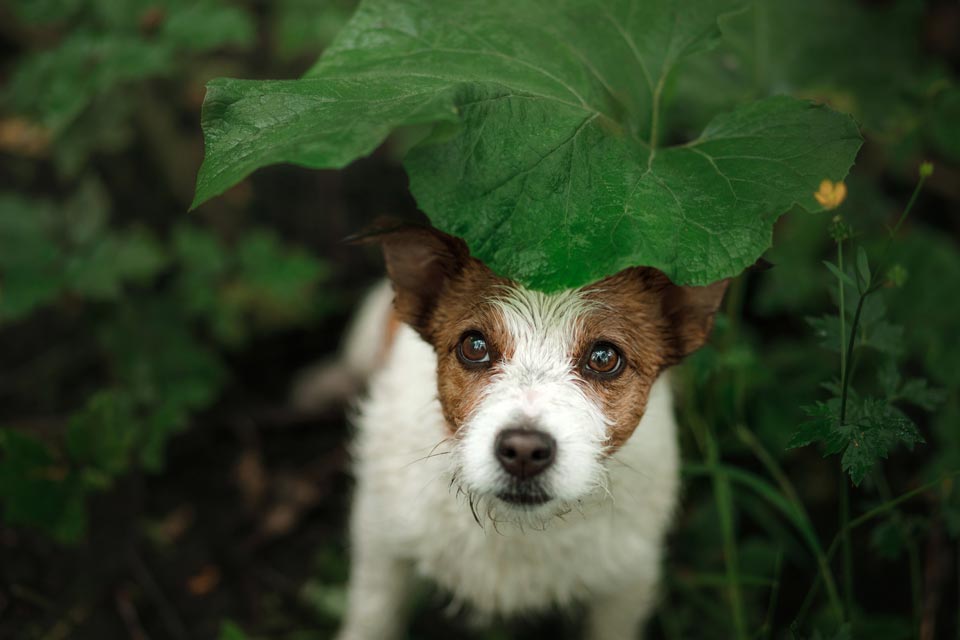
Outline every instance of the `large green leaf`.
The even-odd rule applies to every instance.
[[[680,60],[713,44],[719,36],[717,17],[740,8],[735,0],[668,1],[602,0],[460,2],[372,0],[364,4],[307,77],[297,81],[215,81],[209,85],[203,120],[208,154],[198,177],[195,205],[217,195],[260,166],[280,161],[318,168],[342,166],[371,151],[397,126],[443,121],[459,126],[440,128],[406,160],[413,194],[437,227],[465,238],[474,253],[498,272],[544,290],[580,285],[631,265],[656,265],[678,282],[701,284],[738,273],[769,247],[772,222],[795,203],[816,210],[812,195],[822,178],[843,179],[861,142],[854,121],[822,107],[782,97],[767,99],[715,119],[695,142],[664,148],[660,145],[661,97],[669,75]]]

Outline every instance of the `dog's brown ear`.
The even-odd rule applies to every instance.
[[[368,238],[381,242],[387,270],[395,291],[395,306],[399,319],[405,322],[429,339],[426,334],[431,315],[446,285],[463,270],[469,259],[469,250],[462,240],[428,227],[412,226],[404,226],[378,232]]]
[[[719,308],[730,280],[725,279],[706,286],[679,286],[669,283],[663,288],[662,309],[673,338],[673,353],[667,358],[672,365],[700,348],[707,341],[713,326],[715,313]]]

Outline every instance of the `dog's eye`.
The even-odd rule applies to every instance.
[[[490,361],[490,355],[487,343],[485,338],[481,333],[474,331],[465,333],[458,345],[457,352],[461,361],[467,364],[475,364],[486,363]]]
[[[609,343],[603,342],[597,342],[591,348],[585,366],[591,373],[603,376],[612,376],[619,372],[622,367],[623,359],[619,352],[614,346]]]

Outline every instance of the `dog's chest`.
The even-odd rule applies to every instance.
[[[576,511],[567,514],[565,521],[554,520],[541,530],[504,523],[495,526],[488,520],[480,527],[464,509],[443,510],[443,518],[423,519],[424,527],[413,533],[418,543],[407,547],[415,550],[415,562],[419,571],[453,594],[455,600],[469,604],[476,611],[486,614],[506,614],[564,606],[630,583],[638,573],[656,572],[659,559],[659,540],[632,532],[628,522],[632,517],[607,503],[581,514]],[[442,543],[437,535],[447,538]]]

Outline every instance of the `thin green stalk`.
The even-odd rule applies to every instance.
[[[658,144],[659,116],[661,99],[661,95],[663,90],[666,78],[666,73],[660,77],[654,90],[652,97],[651,129],[650,136],[651,159],[655,152]]]
[[[773,584],[768,602],[767,611],[762,626],[758,635],[767,638],[767,640],[772,640],[773,635],[773,618],[776,610],[782,573],[783,550],[780,548],[777,555],[775,567],[775,571],[776,579]]]
[[[891,510],[900,504],[937,487],[947,480],[960,475],[960,469],[948,473],[937,479],[907,492],[891,500],[887,501],[851,520],[847,530],[851,531],[871,520]],[[817,574],[801,606],[797,616],[791,626],[792,630],[797,630],[805,617],[820,585],[821,575]],[[842,531],[837,533],[826,552],[826,558],[828,562],[832,560],[841,541]]]
[[[911,589],[914,630],[919,634],[922,615],[922,574],[919,550],[914,538],[910,533],[903,516],[897,509],[892,512],[892,518],[900,533],[906,542],[911,581]],[[889,485],[883,473],[876,471],[873,476],[881,497],[885,502],[891,500],[893,496]]]
[[[907,204],[889,235],[881,257],[875,270],[879,277],[874,277],[868,287],[860,296],[850,329],[846,349],[843,349],[843,337],[847,333],[841,329],[841,354],[845,353],[843,362],[847,363],[851,361],[854,348],[862,310],[865,300],[883,284],[882,274],[886,267],[886,262],[893,240],[910,213],[929,174],[921,172],[918,182]],[[845,423],[848,390],[851,371],[842,363],[842,386],[840,420],[841,424]],[[841,328],[845,319],[843,311],[841,309]],[[841,281],[840,286],[841,297],[843,292],[843,284]],[[838,255],[842,251],[838,241]],[[837,266],[842,270],[842,263]]]
[[[865,290],[860,294],[846,344],[842,341],[846,338],[845,321],[844,284],[838,277],[840,308],[841,340],[841,402],[839,420],[841,425],[846,424],[846,414],[848,403],[850,381],[852,377],[852,360],[862,312],[865,300],[883,284],[882,274],[886,267],[886,262],[893,240],[912,210],[928,174],[922,171],[916,186],[907,204],[890,233],[873,277]],[[853,594],[852,546],[850,537],[849,514],[849,486],[845,475],[841,471],[840,482],[840,514],[841,536],[843,550],[844,598],[846,614],[848,618],[852,615]],[[842,274],[842,240],[838,240],[838,268]]]
[[[842,557],[844,594],[844,603],[845,619],[849,620],[853,614],[853,590],[852,547],[849,526],[850,517],[849,502],[849,489],[846,474],[841,470],[839,478],[840,486],[840,517],[842,536]]]
[[[838,275],[839,299],[840,341],[841,340],[840,350],[841,364],[841,380],[846,379],[846,365],[847,361],[846,346],[846,325],[845,302],[845,288],[843,280]],[[837,263],[839,273],[844,273],[843,260],[843,240],[838,238],[837,243],[838,265]]]
[[[842,391],[841,398],[840,423],[844,424],[849,380],[848,363],[851,357],[855,338],[855,327],[857,326],[865,294],[860,297],[849,342],[846,338],[846,322],[845,285],[842,278],[838,275],[838,288],[840,332],[840,366]],[[843,566],[844,604],[845,620],[852,616],[853,595],[852,546],[849,534],[843,536]],[[846,531],[849,523],[849,492],[845,473],[841,470],[839,477],[839,494],[840,498],[839,511],[840,531]],[[838,233],[837,244],[838,273],[843,275],[843,235]]]
[[[714,495],[718,510],[722,532],[727,581],[727,589],[731,605],[735,637],[739,640],[747,640],[747,634],[740,583],[738,552],[735,536],[733,500],[729,477],[720,465],[718,446],[712,430],[708,427],[706,431],[707,462],[713,473]]]
[[[849,365],[853,357],[857,333],[864,303],[871,290],[867,289],[859,298],[851,326],[846,351],[846,361]],[[851,378],[852,367],[848,367],[845,371],[842,377],[841,405],[839,419],[841,425],[845,424],[849,384]]]
[[[827,592],[833,614],[837,621],[841,622],[843,618],[842,605],[829,566],[828,555],[824,553],[812,524],[802,511],[797,510],[791,502],[783,497],[776,489],[762,478],[750,472],[734,467],[720,465],[729,479],[753,491],[781,513],[798,531],[816,559],[820,572],[815,583],[818,588],[821,577],[827,587]],[[715,467],[688,463],[683,466],[683,472],[688,475],[715,477],[717,471]]]
[[[751,431],[745,425],[738,425],[737,429],[738,437],[747,445],[777,483],[795,510],[798,517],[808,524],[808,531],[812,532],[813,528],[808,514],[794,487],[785,473],[773,457]],[[808,543],[816,559],[820,575],[825,582],[829,598],[839,619],[843,618],[838,592],[828,560],[814,534],[800,531],[806,535]],[[813,544],[810,544],[812,538]]]

